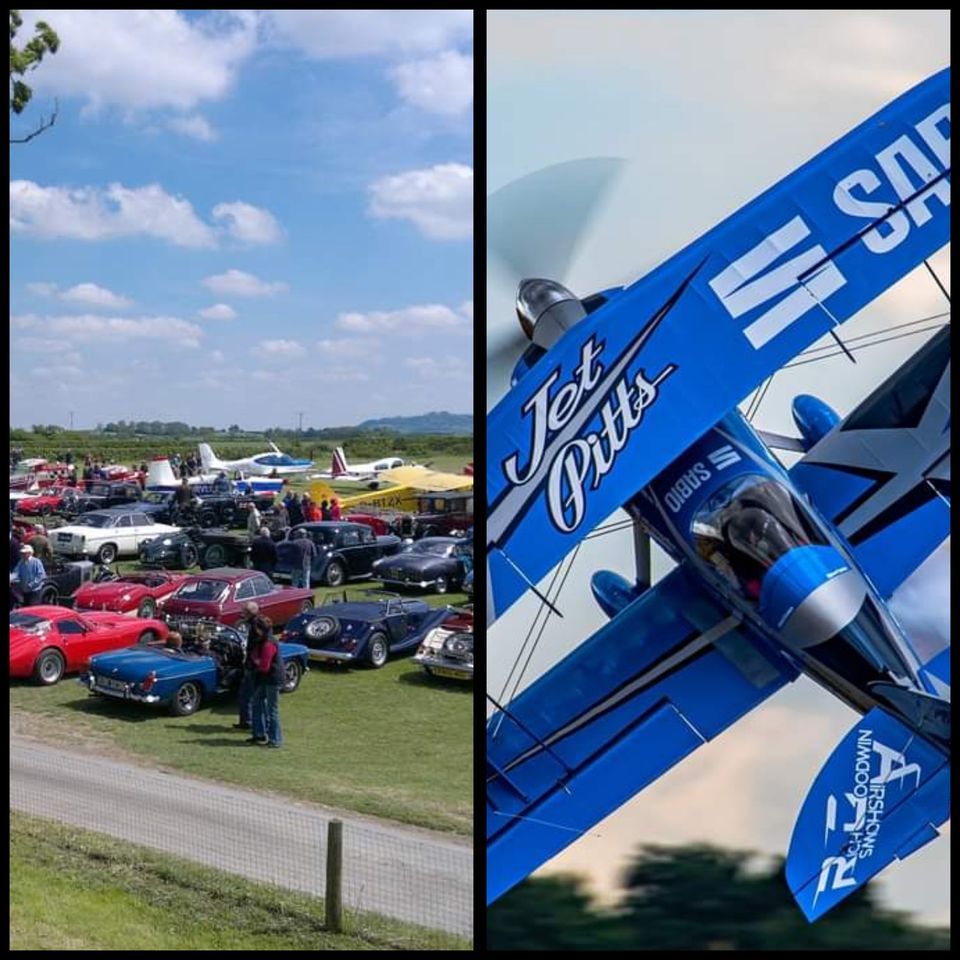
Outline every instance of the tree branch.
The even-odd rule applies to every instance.
[[[59,106],[58,101],[55,101],[55,108],[48,122],[42,119],[39,127],[25,137],[21,138],[11,138],[9,142],[12,144],[17,143],[27,143],[46,130],[53,126],[57,118],[59,110]]]

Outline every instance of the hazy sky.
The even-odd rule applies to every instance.
[[[488,15],[488,155],[490,191],[549,164],[590,156],[616,156],[630,161],[564,282],[581,295],[638,277],[782,177],[908,88],[949,64],[949,13],[943,11],[675,12],[493,12]],[[626,854],[636,843],[701,840],[785,854],[802,800],[829,754],[855,721],[855,713],[803,677],[673,769],[544,868],[590,873],[600,891],[611,891]],[[754,422],[761,428],[793,433],[789,402],[799,392],[815,392],[845,415],[931,334],[926,334],[859,351],[856,368],[842,357],[778,373]],[[591,572],[604,567],[633,576],[630,534],[616,534],[584,543],[560,603],[566,619],[551,622],[524,676],[521,689],[601,625],[604,619],[588,594]],[[879,883],[887,902],[943,924],[949,920],[949,828],[941,839],[883,873]],[[847,337],[947,310],[943,297],[921,267],[843,326]],[[490,631],[488,686],[498,694],[538,605],[528,599],[515,605]],[[949,544],[930,562],[921,600],[912,600],[948,632]],[[516,325],[513,304],[516,279],[493,265],[489,286],[488,330]],[[949,289],[948,247],[932,260]],[[667,570],[663,557],[655,558],[655,575]]]
[[[374,416],[472,409],[473,11],[274,11],[77,10],[25,12],[18,45],[31,38],[35,20],[46,19],[60,36],[61,48],[27,76],[35,98],[13,125],[13,137],[26,134],[60,101],[56,125],[28,144],[11,146],[11,403],[13,424],[67,423],[70,409],[79,428],[119,419],[178,420],[217,426],[294,426],[302,409],[305,427],[350,424]]]

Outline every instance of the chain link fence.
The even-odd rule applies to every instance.
[[[10,809],[95,831],[261,882],[327,898],[329,826],[333,815],[289,799],[246,791],[56,748],[12,737],[10,743]],[[362,924],[361,912],[375,913],[473,941],[473,854],[471,842],[428,831],[342,816],[342,874],[340,896],[347,921]]]

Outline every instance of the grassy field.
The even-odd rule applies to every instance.
[[[245,733],[231,728],[237,717],[236,700],[228,696],[202,708],[191,717],[175,718],[163,711],[95,698],[71,676],[53,688],[41,688],[26,682],[10,681],[11,710],[20,713],[23,732],[55,742],[80,742],[97,745],[98,749],[173,768],[201,777],[283,793],[295,798],[466,835],[473,830],[472,777],[472,685],[430,678],[408,657],[395,659],[379,670],[314,664],[296,692],[281,698],[281,721],[286,745],[279,751],[255,750],[244,742]],[[363,588],[349,587],[347,596],[359,594]],[[315,590],[319,603],[329,590]]]
[[[97,834],[12,812],[10,816],[10,950],[228,950],[381,950],[470,949],[470,944],[453,936],[369,914],[347,912],[344,933],[336,934],[325,930],[322,900],[250,882]]]
[[[300,799],[438,829],[467,834],[472,832],[472,686],[429,678],[407,657],[391,661],[381,670],[315,664],[298,691],[280,701],[285,745],[283,751],[252,751],[244,742],[244,734],[231,728],[236,719],[235,698],[225,698],[203,707],[194,717],[176,719],[161,711],[94,698],[70,676],[53,689],[14,682],[10,691],[15,728],[54,742],[80,741],[97,749],[212,779],[275,791]],[[345,588],[348,599],[361,598],[366,590],[379,588],[379,581],[360,581]],[[461,592],[425,598],[434,605],[460,605],[467,599]],[[335,591],[319,586],[313,590],[318,607]],[[140,569],[136,560],[115,563],[118,572]],[[436,463],[448,469],[459,469],[465,461]]]

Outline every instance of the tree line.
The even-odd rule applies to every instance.
[[[888,909],[878,902],[876,884],[867,884],[815,923],[809,924],[793,900],[783,876],[783,858],[763,859],[754,853],[705,845],[669,846],[645,845],[636,853],[622,874],[621,897],[614,905],[601,904],[588,891],[585,879],[568,874],[527,879],[489,907],[487,919],[487,949],[492,950],[761,950],[948,950],[950,943],[949,929],[920,925],[907,913]]]

